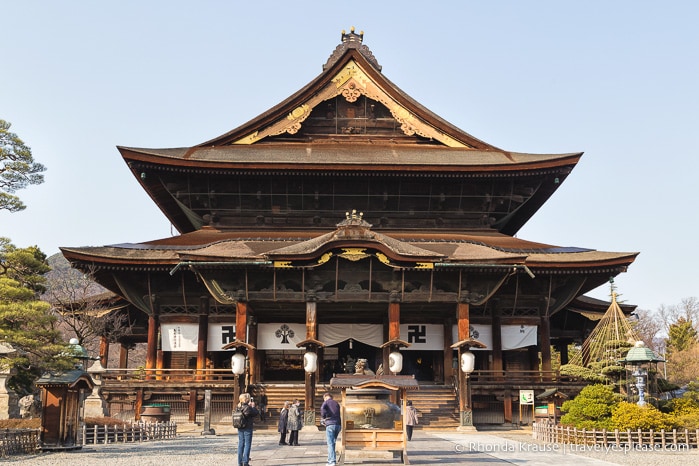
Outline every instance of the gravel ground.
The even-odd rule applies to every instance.
[[[578,445],[567,445],[559,444],[560,450],[570,452],[577,455],[608,462],[614,464],[629,466],[682,466],[699,465],[699,449],[693,448],[678,450],[669,449],[663,450],[651,450],[649,445],[646,449],[621,449]],[[521,443],[535,445],[545,445],[544,443],[533,439],[530,430],[516,431],[491,432],[496,436]]]

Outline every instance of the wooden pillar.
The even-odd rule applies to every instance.
[[[454,343],[452,329],[453,321],[448,318],[444,325],[444,349],[443,353],[444,375],[444,384],[450,383],[455,374],[453,366],[453,350],[450,346]]]
[[[135,420],[139,421],[141,417],[141,412],[143,404],[143,390],[144,389],[140,388],[136,390],[136,397],[134,407],[135,414],[134,412]]]
[[[238,301],[236,303],[236,340],[247,343],[247,317],[248,308],[247,303]],[[241,393],[241,378],[245,378],[245,373],[239,376],[235,376],[234,391],[234,403],[237,404]],[[244,351],[240,346],[236,351]]]
[[[504,396],[503,402],[504,412],[504,417],[505,423],[511,424],[513,419],[512,414],[512,398],[510,390],[506,390]]]
[[[196,376],[196,380],[203,380],[207,377],[204,374],[204,369],[206,369],[206,362],[208,343],[209,306],[210,306],[209,296],[200,296],[200,302],[198,319],[198,343],[197,347]]]
[[[565,365],[569,363],[568,343],[564,341],[562,342],[561,342],[559,346],[560,358],[560,363],[561,365]]]
[[[109,341],[106,336],[101,336],[100,341],[99,356],[101,365],[106,368],[108,364],[109,352],[109,345],[110,347]]]
[[[121,343],[120,347],[119,360],[119,368],[122,369],[127,369],[128,367],[128,363],[129,349],[128,344],[124,343]]]
[[[472,411],[470,397],[470,387],[468,387],[468,380],[466,374],[462,371],[458,369],[459,384],[458,382],[459,393],[460,427],[473,427],[473,422]],[[457,303],[457,318],[458,340],[462,341],[470,338],[470,305],[467,303]],[[459,362],[461,359],[462,347],[460,347],[458,354]]]
[[[503,366],[502,339],[502,331],[501,318],[499,312],[494,306],[491,310],[492,342],[492,355],[493,359],[492,366],[492,370],[501,372],[496,372],[496,376],[502,376]]]
[[[188,421],[192,423],[196,422],[197,395],[197,389],[193,389],[189,391],[188,415]]]
[[[256,348],[248,350],[249,372],[249,384],[252,385],[259,383],[260,377],[260,368],[259,366],[257,345],[258,339],[258,326],[251,323],[248,327],[248,343]]]
[[[304,414],[304,425],[315,427],[315,400],[316,382],[323,359],[317,358],[317,368],[315,372],[311,373],[304,371],[305,377]],[[314,296],[313,299],[306,302],[306,340],[317,340],[317,303]],[[315,351],[318,358],[318,352],[316,348],[307,346],[306,351]]]
[[[156,368],[157,360],[157,353],[159,330],[159,307],[155,295],[148,296],[151,306],[151,313],[149,314],[148,323],[147,346],[146,361],[145,368],[147,372]],[[153,376],[147,373],[147,380]]]
[[[388,310],[388,341],[400,339],[400,302],[390,302]]]
[[[544,372],[550,372],[552,367],[551,362],[551,351],[550,328],[549,318],[546,316],[541,316],[539,328],[539,336],[541,356],[541,370]]]

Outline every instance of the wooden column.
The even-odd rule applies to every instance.
[[[198,319],[198,342],[197,351],[196,372],[197,370],[196,380],[205,380],[204,370],[206,367],[206,362],[208,343],[209,306],[210,306],[209,296],[201,296]]]
[[[400,302],[390,302],[388,310],[388,341],[399,340],[400,338]]]
[[[504,417],[505,423],[511,424],[513,419],[512,414],[512,398],[510,390],[506,390],[504,396],[504,401],[503,399],[504,407]]]
[[[568,343],[564,341],[559,345],[560,359],[560,365],[564,365],[568,364],[569,360],[568,345]]]
[[[550,372],[552,367],[551,362],[551,351],[550,328],[549,318],[546,316],[541,316],[539,328],[539,336],[541,356],[541,370],[545,372]]]
[[[462,370],[458,369],[458,373],[459,383],[458,382],[459,396],[460,427],[473,427],[473,422],[472,411],[470,399],[470,390],[467,377]],[[470,338],[470,307],[468,303],[457,303],[457,320],[458,338],[460,342]],[[459,364],[461,359],[462,347],[460,347],[458,352]]]
[[[452,329],[453,321],[448,318],[444,325],[444,350],[443,355],[444,363],[444,379],[443,383],[446,384],[450,383],[455,374],[453,366],[453,350],[450,346],[454,343]]]
[[[260,369],[257,356],[258,354],[257,348],[258,336],[258,328],[257,324],[250,324],[248,327],[248,343],[256,348],[248,350],[249,372],[249,384],[252,385],[259,383],[259,375]]]
[[[106,368],[108,364],[109,352],[109,348],[110,346],[109,341],[106,336],[101,336],[100,341],[99,356],[101,365]]]
[[[247,303],[239,301],[236,304],[236,340],[247,343],[247,318],[248,308]],[[238,404],[239,397],[241,393],[241,378],[245,378],[245,373],[240,376],[236,376],[234,386],[234,403]],[[239,347],[236,351],[245,351],[243,348]]]
[[[120,347],[119,360],[119,368],[122,369],[127,369],[128,367],[128,363],[129,349],[128,344],[124,343],[121,343]]]
[[[316,381],[319,373],[319,369],[322,364],[322,360],[317,359],[318,366],[315,373],[304,372],[305,376],[304,416],[304,425],[315,427],[315,401]],[[317,340],[317,304],[315,300],[306,302],[306,340]],[[315,351],[318,357],[318,352],[316,348],[307,346],[306,351]]]
[[[502,335],[501,317],[498,309],[492,307],[491,312],[492,342],[492,355],[493,357],[492,370],[497,371],[503,371]],[[496,376],[502,376],[502,373],[496,373]]]
[[[189,392],[188,415],[188,421],[192,423],[196,422],[196,418],[197,396],[197,389],[193,389]]]
[[[150,295],[147,297],[150,302],[151,312],[148,319],[147,349],[146,356],[146,362],[145,367],[146,371],[151,371],[156,368],[157,360],[157,353],[159,330],[159,307],[155,295]],[[147,379],[152,377],[151,375],[147,375]]]

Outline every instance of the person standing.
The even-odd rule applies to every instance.
[[[328,450],[328,457],[327,466],[336,466],[336,453],[335,448],[337,438],[341,430],[341,421],[340,406],[333,398],[332,394],[327,392],[323,395],[324,401],[320,409],[321,419],[321,424],[325,425],[326,429],[326,439]]]
[[[278,424],[278,431],[280,435],[279,445],[288,445],[286,441],[286,437],[288,429],[287,425],[288,423],[289,408],[290,404],[288,401],[285,401],[283,407],[280,411],[279,419]]]
[[[261,422],[265,422],[266,420],[267,411],[268,397],[267,397],[265,388],[262,388],[261,390],[259,402],[258,406],[259,408]]]
[[[411,441],[414,426],[418,424],[418,419],[417,412],[416,408],[412,405],[412,401],[408,400],[406,404],[405,420],[406,428],[407,440]]]
[[[255,403],[252,401],[249,393],[242,393],[239,397],[239,403],[236,408],[241,411],[245,420],[245,427],[238,428],[238,466],[249,466],[249,459],[252,442],[254,418],[258,416],[259,412],[255,407]]]
[[[300,402],[297,398],[289,408],[287,426],[290,433],[289,436],[289,445],[299,446],[298,439],[298,433],[302,426],[302,419],[300,407]]]

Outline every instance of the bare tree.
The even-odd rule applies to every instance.
[[[43,297],[51,304],[54,311],[67,338],[75,337],[86,349],[91,356],[99,354],[100,341],[104,337],[110,342],[115,342],[122,336],[130,333],[128,318],[126,314],[119,311],[123,304],[118,296],[102,287],[92,279],[93,272],[83,273],[71,268],[65,259],[53,257],[53,270],[47,276],[47,290]]]

